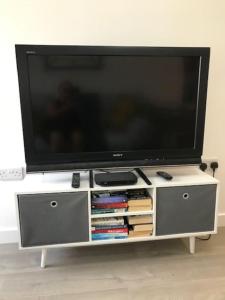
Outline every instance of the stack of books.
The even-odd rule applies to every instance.
[[[92,240],[96,240],[115,239],[124,239],[128,237],[128,228],[124,221],[124,217],[109,217],[105,218],[100,218],[92,219],[92,228],[91,226],[92,233]]]
[[[128,212],[141,211],[148,211],[152,210],[152,199],[146,189],[137,189],[133,190],[129,190],[127,194],[128,200]]]
[[[123,192],[110,192],[104,193],[98,192],[100,193],[93,193],[92,196],[91,206],[92,208],[92,214],[116,213],[124,212],[127,211],[128,204],[127,201],[127,195]]]
[[[153,228],[153,223],[152,225],[153,219],[151,215],[141,215],[139,216],[130,216],[127,218],[129,226],[129,237],[140,237],[149,236],[152,234]]]

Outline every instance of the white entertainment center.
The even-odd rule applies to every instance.
[[[144,168],[144,172],[153,184],[148,186],[139,176],[137,184],[128,186],[106,187],[97,186],[95,182],[92,189],[89,185],[89,172],[81,172],[80,188],[71,188],[71,172],[51,173],[39,173],[27,175],[20,188],[16,193],[16,202],[19,233],[19,249],[42,249],[41,266],[45,268],[47,249],[64,247],[93,246],[105,244],[124,243],[179,238],[189,238],[190,253],[195,253],[195,237],[204,235],[217,233],[218,182],[216,179],[203,172],[196,166]],[[91,234],[91,223],[92,219],[100,217],[127,216],[132,215],[153,215],[153,230],[152,235],[141,237],[129,237],[125,239],[117,239],[92,241]],[[153,210],[132,212],[112,213],[97,215],[91,215],[91,194],[95,191],[104,191],[115,190],[122,191],[132,189],[147,189],[153,200]],[[173,180],[168,181],[156,175],[158,169],[167,171],[173,176]]]

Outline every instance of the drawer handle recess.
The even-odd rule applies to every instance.
[[[57,201],[51,201],[50,203],[51,207],[55,208],[55,206],[56,208],[58,204]]]
[[[190,197],[189,193],[183,193],[183,199],[187,200],[187,199],[191,198]]]

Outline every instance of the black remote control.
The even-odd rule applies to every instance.
[[[157,174],[158,175],[163,178],[167,180],[172,180],[173,178],[173,176],[166,172],[162,171],[158,171],[156,172]]]
[[[145,184],[152,185],[151,181],[150,181],[143,171],[139,168],[135,168],[134,170],[138,173],[138,175],[147,183]]]
[[[73,173],[72,178],[72,187],[75,188],[79,188],[80,186],[80,173]]]
[[[89,173],[89,187],[92,188],[93,188],[93,170],[90,170]]]

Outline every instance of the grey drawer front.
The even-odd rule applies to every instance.
[[[59,193],[37,194],[28,194],[18,195],[18,201],[20,225],[21,237],[21,244],[23,247],[44,245],[89,241],[89,229],[88,206],[88,192],[77,192],[75,193]]]
[[[215,209],[216,195],[216,185],[203,185],[199,186],[188,186],[159,188],[157,189],[156,212],[156,235],[163,235],[184,233],[199,232],[210,231],[214,230]]]

